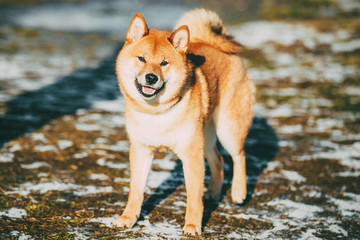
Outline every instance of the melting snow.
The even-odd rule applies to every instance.
[[[191,8],[187,5],[173,4],[171,8],[165,4],[158,4],[146,1],[117,1],[111,0],[104,3],[96,1],[89,2],[85,5],[78,5],[69,3],[67,4],[60,4],[55,7],[52,5],[39,5],[30,9],[23,11],[21,15],[14,15],[14,21],[23,26],[34,28],[40,28],[54,30],[84,32],[107,32],[112,33],[117,36],[121,34],[125,35],[131,20],[136,12],[142,12],[150,27],[165,29],[170,29],[173,27],[174,19],[178,19],[185,12]],[[157,15],[161,12],[161,19]]]
[[[346,11],[350,11],[358,9],[360,9],[360,2],[357,0],[336,0],[336,2],[339,6],[342,9]]]
[[[346,193],[343,195],[349,197],[353,200],[346,200],[338,199],[331,197],[330,196],[330,201],[335,204],[336,204],[338,208],[342,213],[342,215],[347,216],[354,216],[352,215],[358,216],[360,212],[360,195],[358,194],[350,193]]]
[[[316,122],[316,128],[317,132],[326,132],[331,129],[334,128],[342,128],[344,124],[342,120],[334,119],[317,119]]]
[[[282,170],[282,174],[288,179],[292,181],[294,181],[298,183],[306,181],[306,178],[305,178],[298,173],[294,171]]]
[[[157,236],[158,234],[173,239],[182,239],[182,231],[181,226],[174,222],[161,222],[153,224],[151,224],[149,220],[146,219],[138,222],[139,227],[140,225],[143,233],[148,234],[152,236]]]
[[[293,115],[293,113],[292,106],[289,104],[285,104],[278,107],[277,108],[270,111],[269,111],[268,115],[272,117],[288,117]]]
[[[120,216],[116,214],[117,215],[115,215],[111,217],[104,217],[94,218],[90,220],[90,222],[94,222],[103,224],[107,227],[111,228],[112,226],[112,222],[118,217]]]
[[[27,216],[27,212],[23,209],[16,208],[12,208],[8,210],[1,210],[0,213],[0,217],[2,216],[6,216],[12,218],[22,218]]]
[[[165,158],[161,159],[154,159],[152,162],[152,164],[156,164],[163,169],[168,170],[172,170],[174,169],[176,165],[176,161],[173,161],[171,160],[175,158],[175,155],[170,153],[166,155]]]
[[[90,175],[89,178],[89,179],[94,180],[107,180],[109,177],[105,174],[96,174],[94,173]]]
[[[350,86],[352,87],[346,87],[344,92],[346,93],[344,94],[355,96],[360,96],[360,88],[358,87]]]
[[[78,130],[83,131],[101,131],[102,129],[102,128],[100,125],[96,124],[92,124],[78,123],[79,122],[75,123],[75,126]]]
[[[108,161],[107,161],[103,158],[99,158],[101,159],[98,159],[96,163],[101,166],[105,166],[110,168],[119,169],[126,169],[130,166],[126,163],[115,163]]]
[[[13,194],[19,194],[25,196],[30,195],[31,191],[35,191],[41,193],[39,194],[44,194],[48,192],[49,191],[65,191],[74,190],[73,193],[78,196],[82,196],[92,194],[112,192],[113,188],[110,186],[105,187],[87,186],[78,185],[70,183],[65,183],[57,181],[52,181],[54,182],[48,182],[35,184],[31,183],[25,183],[13,189],[13,191],[9,191],[8,193]]]
[[[34,149],[36,151],[41,152],[52,151],[56,151],[58,150],[56,146],[52,145],[36,145]]]
[[[35,163],[27,164],[21,164],[21,167],[27,169],[36,169],[42,167],[50,167],[50,165],[46,162],[33,162]]]
[[[69,140],[59,140],[58,143],[57,143],[60,149],[65,149],[71,147],[73,144],[73,142]]]
[[[0,153],[0,163],[6,163],[11,162],[13,161],[14,155],[13,153],[3,152],[4,153]]]
[[[33,133],[32,135],[31,133],[31,138],[34,140],[38,140],[44,142],[42,143],[47,143],[48,140],[46,138],[42,133]]]
[[[337,42],[332,45],[332,51],[336,53],[337,52],[350,52],[360,48],[360,39],[355,39],[357,40],[353,40],[344,42]]]
[[[151,171],[149,175],[148,181],[147,182],[147,186],[151,188],[156,188],[160,186],[165,180],[171,176],[171,174],[170,172],[160,171]]]
[[[342,165],[355,169],[360,169],[360,161],[356,159],[360,157],[360,142],[357,142],[351,145],[339,145],[339,147],[335,149],[331,150],[327,152],[319,152],[315,153],[312,155],[304,155],[299,157],[298,160],[301,161],[311,160],[322,159],[338,159]]]
[[[344,40],[349,38],[349,34],[344,30],[333,33],[321,33],[312,27],[300,24],[295,24],[279,22],[254,21],[243,24],[240,26],[236,26],[229,28],[231,33],[235,36],[236,39],[246,47],[259,48],[266,43],[270,42],[274,42],[285,45],[291,45],[298,41],[302,41],[305,46],[312,49],[318,44],[331,44],[337,40]]]
[[[96,146],[99,148],[107,149],[109,150],[123,152],[129,152],[130,148],[129,143],[129,141],[119,141],[115,144],[111,145],[100,144]]]
[[[289,217],[295,218],[299,219],[312,218],[314,217],[314,213],[323,211],[321,210],[323,209],[317,206],[309,205],[301,203],[294,202],[290,200],[282,200],[276,199],[267,203],[266,205],[275,207],[278,209],[280,208],[283,212],[286,208],[286,211]]]
[[[315,237],[314,234],[315,233],[319,230],[313,229],[307,229],[305,233],[302,234],[301,238],[298,239],[305,240],[310,240],[308,239],[315,240],[321,240],[321,238]]]
[[[298,124],[299,125],[295,125],[285,126],[287,125],[282,126],[277,129],[280,133],[286,134],[290,134],[301,133],[303,130],[302,126]]]

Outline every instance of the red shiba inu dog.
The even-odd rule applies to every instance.
[[[141,211],[144,190],[155,150],[164,148],[172,151],[182,160],[187,196],[187,206],[183,233],[187,235],[201,234],[201,224],[203,212],[203,189],[205,168],[204,159],[208,161],[211,171],[211,180],[204,197],[215,199],[220,195],[223,179],[223,161],[216,147],[217,138],[232,157],[234,170],[231,192],[233,202],[242,203],[247,193],[244,143],[253,118],[253,107],[255,103],[255,86],[249,78],[245,67],[241,59],[237,54],[242,46],[230,36],[218,15],[208,10],[196,9],[184,15],[173,33],[148,28],[143,16],[138,12],[132,20],[127,34],[125,44],[117,57],[116,70],[121,91],[125,99],[125,111],[126,127],[130,141],[130,191],[127,205],[122,215],[113,222],[114,227],[133,227]]]

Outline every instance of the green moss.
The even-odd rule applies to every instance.
[[[360,67],[360,49],[357,49],[352,51],[346,52],[339,54],[339,61],[344,65],[350,65]]]
[[[272,20],[277,19],[281,19],[285,20],[290,19],[304,20],[311,19],[320,18],[320,12],[328,10],[336,9],[338,7],[330,0],[307,0],[297,1],[275,0],[263,0],[260,9],[260,16],[266,19]]]
[[[250,68],[259,68],[263,67],[268,69],[272,69],[273,67],[273,63],[269,60],[268,60],[263,52],[259,49],[250,49],[244,48],[239,55],[243,58],[247,60],[247,67]]]
[[[360,100],[359,96],[355,96],[349,95],[343,93],[343,88],[339,88],[338,86],[331,83],[321,83],[321,87],[317,88],[317,90],[322,97],[332,100],[333,104],[333,110],[341,112],[342,111],[348,111],[356,113],[360,108]],[[352,81],[348,79],[346,83],[351,83]],[[344,83],[343,86],[344,88]]]

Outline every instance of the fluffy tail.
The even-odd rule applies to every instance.
[[[203,9],[195,9],[185,14],[179,21],[176,25],[175,29],[176,29],[183,25],[188,25],[190,32],[190,42],[200,42],[207,43],[220,50],[226,53],[232,54],[237,53],[241,50],[242,45],[233,39],[233,37],[229,35],[223,23],[219,16],[215,13],[211,11]]]

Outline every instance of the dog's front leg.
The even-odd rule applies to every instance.
[[[185,225],[182,232],[186,235],[201,235],[201,227],[203,212],[203,205],[202,198],[203,194],[204,176],[205,171],[204,162],[204,158],[203,139],[200,138],[199,141],[194,141],[185,149],[186,150],[177,155],[182,159],[186,187],[187,197],[187,204],[185,220]]]
[[[121,216],[116,219],[113,223],[113,227],[126,227],[131,228],[135,223],[139,216],[144,196],[144,191],[150,169],[153,157],[153,153],[152,149],[141,145],[131,144],[130,151],[130,190],[127,204],[125,209]]]

